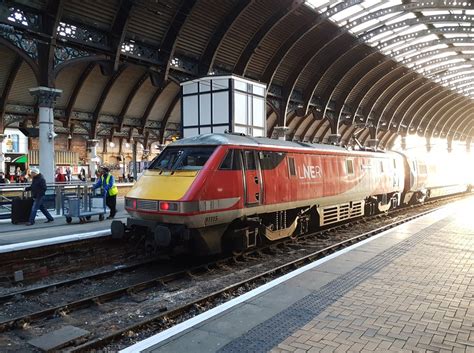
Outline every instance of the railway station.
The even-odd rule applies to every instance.
[[[474,6],[470,1],[352,0],[0,0],[0,352],[435,352],[474,352],[474,198],[474,156],[470,150],[474,129]]]

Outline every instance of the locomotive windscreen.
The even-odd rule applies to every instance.
[[[171,171],[180,170],[201,170],[216,148],[216,146],[206,146],[200,147],[186,146],[177,146],[175,147],[167,147],[152,163],[148,169],[153,170]]]

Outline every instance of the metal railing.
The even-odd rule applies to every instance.
[[[51,210],[55,210],[56,215],[60,215],[62,210],[62,195],[66,195],[70,196],[74,195],[81,198],[84,197],[90,193],[94,182],[70,181],[68,182],[63,182],[47,183],[47,189],[44,201],[47,208]],[[7,219],[11,217],[11,204],[14,198],[25,197],[30,196],[29,192],[24,192],[25,188],[31,185],[31,183],[12,183],[10,184],[0,184],[0,219]],[[130,186],[134,183],[117,183],[117,186]]]

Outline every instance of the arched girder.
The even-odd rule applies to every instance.
[[[336,115],[338,116],[338,121],[341,122],[343,112],[344,108],[348,108],[352,116],[352,124],[355,120],[355,115],[357,108],[367,92],[369,91],[369,87],[373,87],[378,81],[381,75],[383,77],[392,71],[394,67],[393,61],[386,59],[386,61],[382,61],[364,74],[353,86],[344,99],[342,104],[339,104],[339,111],[336,111]]]
[[[360,17],[355,20],[351,21],[347,28],[351,29],[363,23],[385,16],[390,13],[396,13],[400,12],[404,13],[409,12],[418,12],[424,10],[439,10],[441,9],[452,10],[456,9],[465,10],[465,4],[458,2],[447,2],[443,0],[431,0],[433,1],[422,2],[406,3],[390,7],[386,7],[378,11],[374,11],[370,13]],[[368,32],[372,29],[380,25],[379,23],[375,23],[375,24],[365,27],[363,31]],[[366,39],[364,36],[364,40],[368,39],[376,35],[369,35]]]
[[[304,4],[304,0],[295,0],[288,3],[282,3],[280,7],[273,13],[254,35],[241,54],[233,71],[233,73],[243,76],[245,75],[248,65],[255,51],[260,44],[271,31],[276,26],[294,11],[300,8],[300,6]]]
[[[398,96],[399,90],[404,88],[406,84],[409,84],[418,78],[419,80],[419,75],[413,72],[409,72],[405,75],[399,76],[396,80],[391,83],[386,89],[379,93],[379,97],[375,100],[365,119],[366,124],[370,118],[379,116],[376,126],[378,127],[381,120],[386,110],[393,98]],[[377,111],[380,106],[383,106],[382,112],[378,113]]]
[[[349,128],[345,130],[345,131],[341,133],[341,144],[348,144],[350,143],[350,139],[353,133],[353,132],[357,130],[357,126],[351,125],[349,125]]]
[[[455,128],[456,129],[456,133],[459,133],[459,129],[455,127],[457,126],[461,126],[464,122],[465,120],[464,116],[468,114],[474,109],[473,103],[469,103],[467,107],[461,111],[456,112],[455,115],[459,116],[453,121],[453,122],[447,129],[447,134],[454,133]],[[461,130],[464,131],[464,128]]]
[[[341,29],[336,30],[327,41],[323,41],[309,50],[299,61],[292,71],[287,81],[288,82],[282,89],[283,102],[282,107],[282,115],[285,116],[289,105],[292,93],[296,86],[298,81],[303,73],[310,64],[312,62],[321,56],[326,55],[325,62],[326,67],[322,67],[323,73],[329,65],[331,59],[339,56],[346,49],[342,43],[338,43],[340,38],[347,40],[348,34]],[[285,126],[285,121],[280,121],[281,126]],[[329,59],[328,52],[331,52],[332,56]],[[336,48],[332,47],[336,46]]]
[[[411,126],[411,123],[417,112],[428,102],[436,97],[441,93],[444,92],[443,87],[438,85],[433,84],[430,89],[423,93],[412,102],[408,109],[406,109],[397,125],[397,132],[401,132],[400,126],[404,125],[408,126],[406,129],[408,132]],[[411,117],[409,123],[406,121],[408,117]]]
[[[112,25],[109,33],[110,43],[115,55],[114,60],[114,70],[117,70],[120,62],[120,56],[121,52],[122,44],[124,40],[128,25],[132,8],[134,4],[134,0],[121,0],[120,5],[117,10],[115,16],[114,21]]]
[[[294,121],[297,116],[296,112],[294,111],[292,112],[290,112],[288,117],[286,119],[286,127],[288,127],[287,135],[291,134],[290,128],[291,123]]]
[[[460,119],[460,118],[465,115],[463,113],[459,115],[459,119],[458,117],[449,128],[447,131],[446,136],[450,136],[454,138],[457,137],[456,139],[461,141],[464,137],[465,139],[464,131],[466,130],[466,126],[473,123],[473,118],[472,116],[474,112],[474,108],[471,103],[469,110],[468,108],[466,114],[466,118]],[[460,126],[465,122],[465,126],[461,129],[453,129],[453,127],[457,126],[462,127]]]
[[[302,117],[301,118],[295,126],[293,130],[293,133],[289,135],[289,140],[294,140],[296,134],[305,121],[306,122],[309,117],[312,116],[312,112],[311,112]],[[300,135],[299,135],[300,137],[302,136]],[[300,139],[301,141],[301,138]]]
[[[387,73],[381,76],[375,84],[373,84],[371,88],[367,90],[358,103],[351,123],[355,124],[356,120],[356,115],[360,114],[360,115],[364,116],[366,121],[372,108],[377,102],[382,94],[395,82],[401,77],[402,77],[407,73],[409,73],[408,69],[402,66],[397,66]]]
[[[360,142],[363,146],[367,146],[366,145],[367,140],[370,138],[370,128],[366,128],[362,133],[360,136]]]
[[[157,86],[163,87],[168,80],[168,76],[172,57],[174,53],[178,38],[178,35],[192,10],[197,0],[181,0],[177,10],[169,26],[161,44],[158,56],[158,61],[162,63],[163,67],[161,69],[157,82]]]
[[[327,66],[325,71],[321,70],[322,74],[320,75],[314,75],[303,94],[304,105],[303,106],[305,114],[309,108],[312,96],[316,94],[321,94],[320,100],[324,106],[323,115],[326,116],[328,111],[330,101],[336,88],[342,81],[345,75],[355,67],[357,68],[359,63],[364,61],[367,56],[367,46],[362,43],[356,42],[343,53]],[[326,82],[326,87],[320,87]]]
[[[364,57],[359,58],[355,57],[355,61],[357,61],[352,67],[349,62],[347,66],[347,71],[344,72],[343,69],[337,67],[339,60],[334,63],[333,66],[337,72],[342,74],[339,79],[335,78],[331,85],[325,89],[329,93],[322,97],[321,102],[326,102],[323,114],[325,117],[331,101],[334,101],[336,105],[335,109],[336,115],[337,126],[339,126],[340,118],[346,99],[342,100],[339,96],[335,96],[337,92],[341,91],[344,87],[346,92],[351,92],[355,86],[367,73],[367,67],[373,66],[371,61],[376,59],[381,54],[375,51],[369,54],[365,53]],[[312,97],[318,89],[319,81],[313,88],[311,95],[308,95],[309,99],[305,103],[305,110],[308,107]],[[326,71],[333,81],[333,77],[333,76],[330,70]],[[350,55],[350,51],[348,51],[346,55]],[[379,59],[378,64],[382,63]],[[343,95],[344,93],[339,93],[339,95]],[[348,97],[349,93],[347,93],[346,98]],[[348,91],[348,87],[352,87]]]
[[[473,85],[472,84],[474,77],[474,73],[473,75],[466,77],[461,78],[455,83],[451,83],[447,85],[444,86],[454,90],[461,88],[469,88]]]
[[[439,130],[441,134],[446,131],[450,131],[454,125],[454,123],[458,121],[464,110],[468,110],[468,107],[473,107],[473,103],[471,99],[467,99],[467,101],[462,101],[448,110],[444,115],[436,124],[432,130],[434,131],[440,126]],[[451,121],[451,125],[448,129],[447,127]],[[440,125],[442,120],[445,122]],[[448,132],[445,133],[448,135]]]
[[[134,85],[131,89],[123,105],[118,117],[118,121],[119,121],[118,125],[116,129],[117,132],[121,132],[124,123],[125,117],[125,115],[127,112],[133,99],[141,87],[146,81],[149,77],[149,72],[147,71],[136,81]]]
[[[204,76],[208,74],[213,65],[215,58],[220,47],[225,37],[233,25],[237,20],[254,1],[255,0],[244,0],[240,1],[237,1],[234,7],[220,24],[210,39],[201,57],[198,67],[199,75]]]
[[[449,102],[442,107],[428,120],[424,130],[424,135],[427,137],[434,136],[434,134],[438,132],[437,129],[439,127],[439,123],[451,112],[456,109],[457,106],[462,105],[466,102],[467,98],[460,96],[459,98],[455,98],[453,101]],[[439,131],[440,136],[443,131]]]
[[[386,150],[391,150],[393,147],[394,143],[396,139],[399,135],[395,132],[388,131],[387,134],[386,142],[385,142],[380,146]],[[385,138],[384,139],[385,141]]]
[[[350,130],[351,126],[347,125],[343,126],[342,126],[339,131],[341,136],[343,136],[346,132]],[[342,146],[342,139],[341,137],[340,143]]]
[[[437,85],[428,80],[426,80],[417,87],[413,87],[413,89],[405,96],[401,102],[397,104],[388,121],[387,126],[392,126],[392,124],[397,124],[397,131],[401,130],[402,121],[404,116],[403,111],[406,115],[406,113],[409,109],[419,97],[437,87]],[[421,82],[423,80],[420,78]],[[400,119],[396,118],[400,117]]]
[[[312,142],[314,142],[316,137],[317,136],[319,131],[323,126],[327,124],[328,128],[329,126],[329,121],[326,119],[324,118],[320,120],[319,123],[317,123],[315,128],[313,132],[310,137],[309,141]]]
[[[464,65],[462,65],[458,68],[454,70],[447,70],[444,74],[436,76],[436,80],[435,82],[442,84],[446,82],[452,82],[464,76],[470,75],[474,73],[474,63],[473,61],[472,66],[468,67],[464,67]]]
[[[449,78],[445,79],[441,76],[437,78],[436,82],[445,86],[455,86],[457,83],[466,81],[468,79],[472,80],[474,77],[474,69],[470,69],[472,70],[460,70],[454,74],[449,76]]]
[[[146,126],[148,122],[153,108],[157,102],[160,96],[167,86],[162,88],[158,87],[149,101],[143,115],[141,119],[142,122],[140,130],[140,133],[143,134],[145,130]],[[169,86],[172,83],[168,83]]]
[[[18,47],[14,45],[9,41],[0,36],[0,45],[2,45],[6,47],[17,55],[25,62],[27,63],[33,72],[36,80],[39,84],[40,77],[38,64],[23,50]]]
[[[13,64],[9,71],[8,77],[5,83],[3,91],[0,97],[0,134],[3,134],[5,126],[4,121],[4,117],[7,103],[10,92],[16,77],[24,61],[22,59],[19,55],[15,55],[15,60],[14,58]]]
[[[432,109],[433,105],[437,103],[441,100],[451,96],[456,96],[455,92],[453,92],[445,88],[440,86],[442,89],[440,92],[429,99],[414,113],[410,121],[407,125],[407,130],[416,132],[419,128],[419,124],[423,118],[424,115],[428,113],[430,109]],[[422,117],[417,119],[420,115]],[[418,120],[418,123],[415,121]]]
[[[315,13],[314,19],[312,21],[305,23],[288,38],[277,50],[269,61],[260,81],[267,83],[269,87],[273,80],[273,78],[278,69],[283,62],[286,56],[294,47],[299,41],[304,39],[304,37],[315,29],[328,18]],[[331,9],[338,12],[360,2],[360,0],[349,0],[336,5]]]
[[[450,45],[453,43],[457,43],[470,44],[474,43],[474,38],[468,37],[460,37],[456,38],[439,38],[419,43],[413,44],[391,52],[391,56],[398,59],[400,57],[404,54],[413,52],[414,50],[417,51],[442,44]]]
[[[468,117],[465,119],[466,125],[462,128],[461,133],[461,135],[469,136],[467,138],[472,140],[472,139],[474,135],[471,133],[473,133],[474,125],[474,119],[470,117]],[[461,127],[461,124],[460,125]]]
[[[54,87],[54,72],[53,68],[54,62],[54,50],[56,45],[57,35],[57,30],[62,14],[65,1],[63,0],[48,0],[46,4],[46,8],[41,17],[41,30],[44,35],[45,39],[37,42],[39,74],[39,86]]]
[[[318,138],[317,137],[319,143],[327,143],[329,138],[329,135],[331,131],[331,125],[329,121],[328,122],[327,126],[325,126]]]
[[[425,30],[421,30],[417,32],[406,35],[399,36],[378,45],[378,49],[385,53],[390,54],[398,51],[397,48],[402,47],[411,46],[415,47],[415,43],[419,38],[434,34],[439,36],[447,34],[451,35],[454,34],[459,34],[464,35],[470,32],[465,29],[470,27],[443,27],[441,28],[436,28]],[[392,47],[388,50],[384,48]]]
[[[463,99],[463,97],[458,95],[451,95],[439,101],[432,106],[425,115],[421,118],[416,130],[417,132],[422,129],[426,132],[429,128],[430,122],[433,121],[433,117],[437,115],[447,104],[457,103],[458,101]],[[424,127],[423,129],[422,125],[425,121],[426,120],[428,121],[426,122]],[[451,99],[452,96],[454,96],[454,99]]]
[[[172,112],[174,109],[176,105],[180,100],[180,93],[178,90],[178,92],[170,103],[163,117],[160,122],[160,134],[162,141],[162,145],[165,141],[165,132],[167,124]]]
[[[97,131],[99,120],[100,111],[101,111],[104,103],[111,89],[117,80],[123,72],[128,66],[127,64],[122,64],[112,75],[109,79],[103,90],[94,110],[92,117],[91,128],[90,135],[91,139],[95,139],[97,136]]]
[[[417,62],[435,57],[441,54],[452,53],[453,53],[452,59],[458,58],[457,57],[457,51],[465,51],[472,50],[472,47],[465,46],[463,47],[459,47],[455,46],[457,47],[451,47],[443,48],[421,53],[400,61],[400,63],[401,63],[405,65],[411,64],[415,64],[415,66]]]
[[[371,30],[370,29],[365,29],[364,38],[368,39],[384,33],[392,31],[398,29],[398,28],[407,26],[412,27],[421,24],[431,24],[451,22],[474,22],[474,16],[464,14],[460,15],[444,15],[440,15],[430,16],[422,16],[418,17],[395,22],[390,19],[391,24],[382,26],[378,23],[378,27]]]
[[[312,122],[311,119],[309,123],[308,123],[300,136],[302,136],[302,141],[308,141],[308,139],[306,139],[306,137],[308,133],[315,124],[317,125],[319,124],[318,121],[321,122],[325,119],[316,119],[315,113],[313,110],[312,114],[308,114],[307,118],[309,119],[312,118]],[[309,140],[310,142],[312,141],[310,140]]]
[[[466,61],[463,60],[459,61],[454,60],[454,62],[450,56],[451,63],[449,61],[445,64],[439,65],[435,65],[433,68],[426,70],[423,71],[423,74],[427,77],[434,78],[438,78],[443,77],[443,75],[451,70],[456,69],[456,70],[461,69],[466,66],[469,66],[474,67],[474,62]]]
[[[89,75],[93,70],[96,64],[95,62],[90,62],[83,71],[78,79],[70,96],[65,110],[65,120],[63,126],[66,127],[70,127],[72,118],[72,112],[78,96],[81,90],[84,83],[87,79]]]

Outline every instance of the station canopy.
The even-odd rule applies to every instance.
[[[394,1],[246,0],[105,0],[100,1],[46,0],[15,1],[3,0],[0,5],[0,128],[19,126],[26,128],[36,125],[37,105],[27,89],[39,86],[55,87],[64,91],[56,102],[54,112],[56,133],[82,135],[85,139],[106,138],[138,139],[145,145],[178,137],[181,130],[180,82],[208,75],[234,75],[264,83],[267,87],[266,105],[267,135],[273,137],[284,134],[288,140],[343,144],[359,143],[390,148],[398,136],[417,135],[428,139],[439,138],[469,144],[474,133],[474,80],[473,3],[458,1]]]

